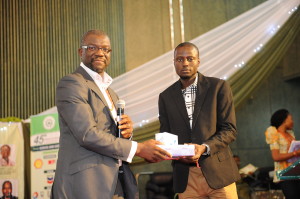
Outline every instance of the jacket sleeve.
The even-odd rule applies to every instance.
[[[235,140],[237,135],[236,122],[235,112],[232,93],[229,85],[226,81],[222,81],[221,80],[222,84],[219,89],[217,95],[217,117],[216,130],[215,134],[208,139],[208,140],[204,143],[209,145],[211,154],[223,148],[226,147]]]
[[[171,130],[168,118],[166,111],[165,102],[161,93],[159,96],[159,104],[158,102],[159,110],[159,114],[160,128],[160,132],[169,132],[170,134],[170,128]]]

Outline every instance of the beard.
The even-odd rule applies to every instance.
[[[185,80],[187,80],[191,78],[193,76],[180,76],[180,79]]]
[[[86,66],[92,70],[93,71],[99,74],[104,72],[107,67],[106,63],[100,64],[95,64],[92,62],[86,65]]]

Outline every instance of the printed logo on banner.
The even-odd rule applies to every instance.
[[[43,164],[43,161],[41,159],[37,159],[36,161],[35,159],[34,166],[37,170],[38,169],[42,168]]]
[[[50,173],[55,173],[55,170],[53,169],[51,170],[44,170],[44,172],[45,174]]]
[[[51,190],[52,188],[52,186],[44,186],[44,190]]]
[[[34,192],[32,195],[32,199],[38,199],[38,195],[39,197],[38,192]]]
[[[52,175],[48,175],[47,178],[47,182],[48,184],[52,184],[54,180],[54,176]]]
[[[44,155],[43,158],[46,159],[52,159],[57,157],[57,155],[55,154],[52,154],[48,155]]]
[[[48,160],[48,165],[50,165],[55,164],[56,160],[52,159],[54,160]]]
[[[50,130],[55,127],[55,118],[51,116],[47,116],[43,121],[43,127],[48,130]]]

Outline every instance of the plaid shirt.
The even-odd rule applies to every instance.
[[[197,85],[198,79],[198,75],[197,75],[193,84],[184,89],[182,89],[182,93],[185,101],[186,108],[188,115],[188,116],[190,120],[190,128],[192,128],[193,116],[194,108],[196,97]]]

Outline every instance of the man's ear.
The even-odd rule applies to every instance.
[[[83,49],[81,48],[79,48],[78,51],[79,56],[82,57],[83,51]]]

